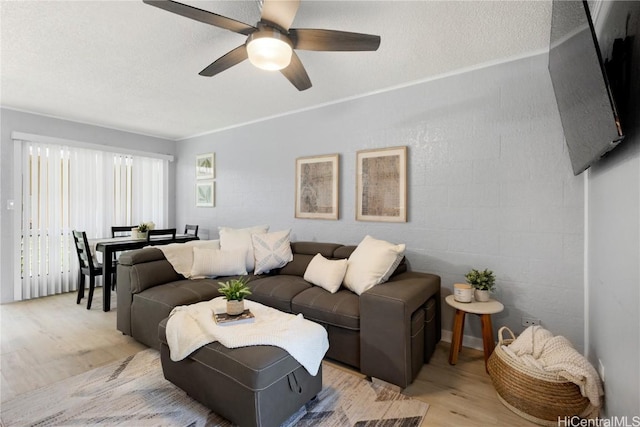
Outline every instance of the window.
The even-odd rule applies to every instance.
[[[71,230],[86,231],[89,238],[110,236],[110,226],[115,225],[130,225],[145,221],[153,221],[161,226],[165,223],[167,214],[166,200],[168,160],[156,158],[47,143],[21,141],[22,155],[21,159],[22,199],[20,241],[20,287],[16,286],[15,299],[26,299],[76,290],[78,263]]]

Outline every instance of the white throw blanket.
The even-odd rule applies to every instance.
[[[551,332],[537,325],[528,328],[508,346],[502,346],[506,353],[530,368],[546,372],[555,373],[579,386],[583,396],[588,398],[593,406],[599,407],[601,403],[601,397],[604,393],[600,379],[594,368],[587,359],[575,350],[569,340],[562,336],[553,336]]]
[[[219,326],[213,318],[214,313],[221,313],[226,311],[226,301],[222,296],[212,300],[184,306],[178,306],[173,309],[167,322],[166,331],[167,342],[170,349],[171,360],[180,361],[199,348],[211,342],[218,341],[227,348],[233,348],[256,345],[270,345],[279,347],[285,350],[303,366],[312,375],[316,376],[322,360],[329,346],[326,330],[320,325],[305,319],[301,314],[296,315],[288,314],[252,301],[245,300],[245,307],[251,310],[255,317],[255,322],[235,325]]]

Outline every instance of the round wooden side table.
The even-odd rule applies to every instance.
[[[456,309],[454,317],[452,336],[449,359],[449,363],[453,365],[457,364],[458,353],[461,351],[463,335],[465,316],[468,313],[479,315],[481,319],[482,332],[484,351],[485,368],[489,357],[493,351],[495,344],[491,319],[491,315],[503,311],[504,307],[498,300],[491,299],[487,302],[473,302],[467,303],[459,302],[454,299],[454,295],[448,295],[445,300],[447,304]]]

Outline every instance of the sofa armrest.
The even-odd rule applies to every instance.
[[[440,318],[440,277],[432,274],[415,272],[406,272],[393,277],[389,282],[375,286],[360,296],[360,312],[361,372],[368,376],[375,377],[402,387],[407,387],[413,380],[411,361],[411,318],[416,311],[423,308],[430,298],[435,297],[437,305],[437,318]]]
[[[128,335],[132,335],[131,328],[131,308],[133,295],[149,288],[182,279],[184,277],[177,273],[166,259],[162,251],[152,247],[129,251],[122,253],[118,259],[117,276],[117,329]]]

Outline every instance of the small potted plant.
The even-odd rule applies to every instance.
[[[138,225],[139,226],[132,229],[132,237],[142,239],[146,239],[148,231],[154,228],[155,224],[152,222],[142,222]]]
[[[490,297],[489,293],[495,288],[495,277],[493,271],[486,269],[481,271],[472,268],[465,276],[466,280],[474,289],[474,297],[476,301],[483,302],[489,301]]]
[[[142,222],[143,223],[140,223],[138,227],[137,234],[138,238],[146,238],[147,233],[149,229],[148,225],[146,223]]]
[[[232,315],[240,315],[244,310],[244,297],[252,293],[247,285],[249,281],[247,277],[241,277],[237,279],[231,279],[225,282],[218,282],[221,286],[218,290],[224,297],[227,301],[227,314]]]

